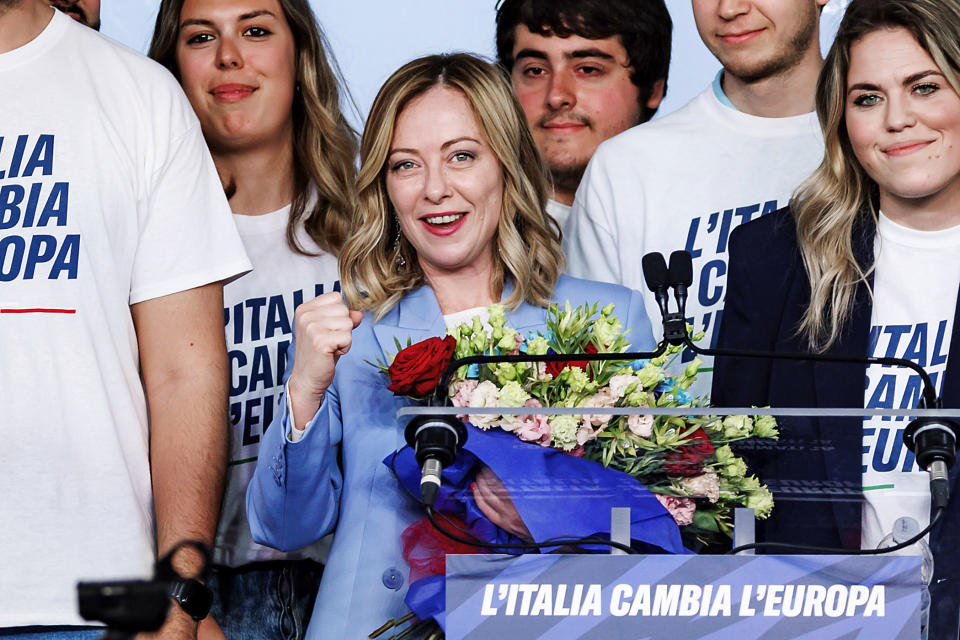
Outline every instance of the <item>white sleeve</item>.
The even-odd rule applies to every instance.
[[[130,291],[130,304],[222,280],[250,270],[250,263],[245,253],[211,157],[193,112],[188,114],[176,113],[180,108],[191,109],[184,96],[172,96],[174,118],[160,117],[156,126],[170,125],[170,142],[156,144],[153,168],[144,169],[154,174],[146,176],[146,190],[140,203],[140,234],[134,262]]]
[[[611,184],[604,167],[604,148],[602,144],[589,163],[577,191],[571,214],[564,229],[563,245],[567,262],[567,273],[575,277],[614,283],[622,283],[618,245],[616,239],[616,221]]]

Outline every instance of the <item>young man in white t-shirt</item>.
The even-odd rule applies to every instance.
[[[563,237],[570,275],[619,283],[646,291],[641,266],[643,254],[688,250],[693,255],[694,279],[686,306],[688,321],[707,334],[700,346],[709,346],[714,341],[723,306],[728,235],[735,226],[785,206],[794,188],[815,169],[822,156],[822,139],[813,109],[815,87],[822,60],[819,48],[819,11],[828,0],[746,0],[736,3],[713,0],[692,0],[694,17],[702,40],[724,67],[711,86],[678,111],[625,132],[600,145],[584,175]],[[710,392],[710,361],[692,390],[698,395]],[[647,310],[656,328],[661,314],[652,294],[646,294]],[[694,356],[687,351],[682,359],[683,366]]]
[[[568,218],[575,193],[591,156],[601,142],[653,117],[665,93],[670,58],[672,23],[663,0],[506,0],[498,7],[496,37],[498,61],[508,72],[535,139],[553,178],[553,191],[546,210],[562,227]]]
[[[225,462],[228,371],[223,330],[222,281],[250,269],[195,116],[173,77],[158,65],[79,24],[39,0],[0,0],[0,157],[0,481],[0,636],[12,637],[98,637],[77,614],[76,581],[151,577],[155,557],[187,538],[211,545],[220,503]],[[174,603],[164,635],[193,638],[197,624]],[[200,556],[186,552],[175,557],[174,567],[186,577],[197,572]]]

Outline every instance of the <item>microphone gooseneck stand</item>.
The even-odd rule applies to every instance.
[[[906,367],[918,375],[924,385],[920,409],[941,408],[942,404],[927,372],[916,363],[906,359],[868,356],[852,357],[827,354],[794,353],[706,348],[699,347],[691,340],[686,330],[685,309],[687,289],[692,283],[692,258],[687,251],[676,251],[671,254],[668,268],[661,253],[650,253],[643,257],[644,274],[648,287],[654,292],[663,317],[664,341],[676,345],[684,345],[696,354],[710,356],[828,362],[867,365],[873,364]],[[956,458],[958,425],[950,419],[919,418],[909,423],[904,435],[904,441],[909,450],[915,454],[918,464],[930,474],[931,501],[934,512],[929,524],[915,536],[897,545],[877,550],[844,549],[771,542],[753,543],[734,548],[729,553],[753,549],[775,549],[821,553],[841,553],[855,555],[867,555],[893,552],[908,547],[923,538],[939,521],[949,502],[949,470]],[[667,290],[673,288],[678,311],[669,313]]]
[[[689,337],[686,326],[685,309],[687,289],[692,283],[692,260],[686,251],[671,253],[669,269],[661,253],[645,254],[642,263],[646,284],[654,294],[662,314],[664,337],[654,351],[645,352],[480,356],[472,356],[455,360],[447,366],[435,391],[428,399],[428,407],[449,407],[447,391],[452,376],[462,366],[502,363],[630,360],[654,358],[664,354],[669,345],[683,345],[700,355],[713,356],[831,362],[851,364],[875,364],[907,367],[919,376],[923,384],[922,409],[939,408],[941,404],[928,373],[914,362],[905,359],[881,357],[849,357],[826,354],[787,353],[746,350],[699,348]],[[548,541],[506,545],[482,542],[451,524],[461,535],[449,531],[438,523],[432,506],[439,488],[442,469],[452,463],[467,437],[467,429],[455,415],[418,415],[411,420],[405,431],[406,442],[415,450],[417,463],[422,467],[421,498],[431,523],[442,534],[459,542],[485,548],[514,551],[531,551],[566,545],[605,545],[635,553],[629,546],[601,538],[556,538]],[[952,420],[920,418],[910,423],[903,439],[918,461],[931,474],[931,496],[934,513],[928,526],[907,541],[882,549],[853,549],[821,547],[772,542],[757,542],[733,548],[728,553],[732,554],[751,549],[833,554],[874,555],[893,552],[908,547],[921,539],[940,521],[949,499],[948,473],[956,458],[958,426]],[[669,289],[673,290],[678,311],[669,312]]]

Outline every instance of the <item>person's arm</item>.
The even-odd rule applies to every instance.
[[[223,491],[227,452],[228,364],[222,322],[222,284],[213,283],[185,291],[140,302],[131,306],[139,347],[142,372],[150,415],[150,456],[157,535],[157,551],[161,556],[182,540],[198,540],[212,547]],[[161,633],[166,637],[194,637],[197,626],[176,604],[172,604],[170,618]],[[174,558],[174,567],[181,575],[194,576],[203,562],[198,554],[185,550]]]
[[[296,309],[294,334],[284,375],[285,389],[278,411],[262,438],[256,468],[247,489],[246,506],[253,541],[284,551],[295,550],[313,542],[332,530],[337,521],[343,481],[336,455],[342,436],[339,393],[334,378],[337,362],[352,347],[354,330],[362,319],[362,313],[348,309],[338,292],[330,292],[301,305]],[[363,408],[351,407],[355,412]]]

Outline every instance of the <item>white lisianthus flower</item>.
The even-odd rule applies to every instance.
[[[490,381],[482,381],[470,394],[470,407],[499,407],[499,391],[496,385]],[[472,414],[468,417],[468,421],[481,429],[489,429],[494,423],[500,419],[500,415],[494,414]]]
[[[605,387],[595,394],[587,398],[580,406],[586,408],[613,407],[615,403],[616,399],[610,392],[609,387]],[[613,416],[610,414],[584,414],[583,419],[586,424],[600,427],[601,430],[606,427]]]
[[[715,473],[710,472],[691,477],[684,477],[680,482],[681,487],[685,490],[690,497],[707,498],[711,503],[715,503],[719,500],[720,494],[720,483],[718,475]]]
[[[653,416],[649,415],[630,415],[627,422],[629,430],[634,434],[640,437],[649,438],[652,434],[652,429],[654,422]]]
[[[618,399],[631,392],[635,389],[630,389],[631,385],[639,385],[639,377],[629,374],[622,374],[611,377],[609,383],[609,387],[612,394]]]

